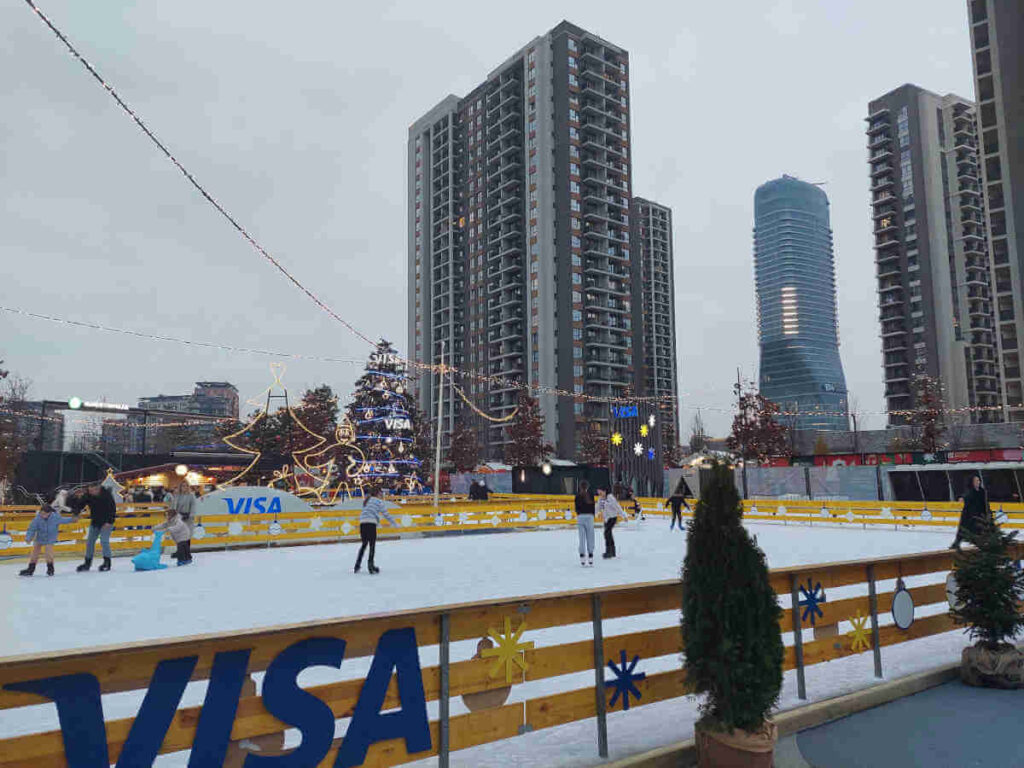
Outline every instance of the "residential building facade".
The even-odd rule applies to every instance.
[[[417,391],[423,413],[436,415],[438,394],[443,402],[442,440],[446,446],[457,423],[474,423],[485,458],[501,459],[507,439],[504,425],[474,415],[467,400],[495,419],[512,415],[524,383],[539,389],[546,437],[561,458],[576,458],[583,429],[598,429],[608,435],[609,399],[643,394],[647,384],[637,372],[642,359],[641,261],[632,245],[629,57],[625,49],[565,21],[516,52],[464,97],[448,96],[410,127],[408,145],[408,344],[411,359],[424,366],[438,366],[444,346],[444,362],[462,371],[438,393],[436,374],[424,373]]]
[[[848,429],[847,390],[838,348],[835,272],[828,197],[820,187],[786,175],[761,185],[755,192],[754,256],[760,351],[759,389],[762,395],[781,406],[787,426],[794,429]]]
[[[638,361],[638,375],[642,378],[644,395],[660,398],[658,412],[661,450],[670,450],[679,444],[679,401],[676,344],[672,210],[666,206],[640,197],[633,197],[631,211],[632,241],[641,271],[641,342],[642,356]]]
[[[1020,347],[1024,342],[1024,7],[1018,0],[967,0],[972,47],[972,59],[976,86],[978,143],[981,154],[979,168],[989,235],[988,250],[992,268],[995,310],[998,326],[996,337],[1000,355],[1000,374],[1004,383],[1003,402],[1006,418],[1011,421],[1024,421],[1024,397]]]
[[[897,426],[912,421],[906,412],[916,407],[915,379],[922,375],[938,380],[951,419],[978,422],[1002,421],[1002,401],[987,232],[979,173],[974,103],[953,94],[940,96],[913,85],[904,85],[870,103],[866,120],[885,389],[890,425]]]

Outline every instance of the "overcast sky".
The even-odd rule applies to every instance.
[[[754,378],[757,368],[751,233],[754,189],[784,172],[828,185],[837,258],[841,352],[849,390],[865,413],[884,409],[863,117],[869,100],[906,82],[974,97],[964,0],[674,3],[654,2],[524,2],[500,7],[478,2],[269,3],[185,0],[133,3],[40,0],[42,7],[210,191],[274,254],[343,316],[371,335],[386,335],[406,353],[406,255],[405,154],[408,125],[448,93],[464,94],[516,49],[565,18],[629,50],[631,61],[634,193],[672,206],[684,436],[697,406],[714,434],[725,434],[735,368]],[[314,355],[364,358],[369,349],[286,282],[195,192],[21,1],[0,4],[0,304],[146,332]],[[0,360],[33,381],[34,396],[134,402],[139,396],[188,392],[195,380],[229,380],[250,397],[270,383],[267,359],[57,326],[0,312]],[[292,361],[285,380],[294,392],[326,381],[348,398],[356,366]],[[864,419],[880,428],[883,416]]]

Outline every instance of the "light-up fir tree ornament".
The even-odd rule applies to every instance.
[[[421,488],[420,468],[422,463],[413,450],[414,426],[410,410],[407,406],[410,396],[410,379],[406,372],[406,365],[389,341],[382,339],[370,357],[364,374],[357,380],[354,396],[347,410],[348,416],[356,431],[355,444],[365,458],[364,466],[355,480],[357,485],[374,484],[383,490],[395,493],[418,492]]]

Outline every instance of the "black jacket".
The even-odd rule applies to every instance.
[[[587,514],[593,516],[595,513],[595,504],[593,496],[589,494],[577,493],[574,500],[574,505],[577,516]]]
[[[961,524],[969,530],[976,532],[983,521],[988,521],[990,517],[986,490],[982,488],[976,490],[971,486],[964,495],[964,505],[961,517]]]
[[[116,503],[110,491],[106,488],[101,487],[99,494],[95,496],[88,492],[84,497],[83,507],[88,507],[90,511],[90,525],[94,527],[100,527],[108,523],[112,525],[115,521],[116,515]]]
[[[685,499],[682,493],[675,493],[665,501],[672,506],[671,508],[674,515],[678,515],[681,514],[681,508],[685,503]]]

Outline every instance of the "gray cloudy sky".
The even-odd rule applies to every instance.
[[[462,95],[516,49],[565,18],[630,50],[631,61],[634,192],[674,208],[679,355],[685,431],[697,405],[714,433],[727,431],[730,388],[737,365],[753,377],[757,362],[751,235],[754,188],[783,172],[828,185],[837,254],[841,351],[849,388],[864,412],[883,408],[864,127],[867,101],[905,82],[973,97],[965,2],[961,0],[673,3],[655,2],[522,2],[494,18],[490,5],[477,2],[270,3],[186,0],[134,3],[39,0],[46,11],[190,169],[262,243],[336,310],[369,334],[386,335],[405,349],[405,150],[408,125],[449,92]],[[0,4],[0,304],[155,333],[309,354],[363,358],[369,349],[310,303],[252,250],[189,186],[21,1]],[[227,379],[248,397],[269,384],[268,360],[64,327],[0,313],[0,356],[12,370],[33,379],[35,396],[133,402],[139,396],[188,391],[196,379]],[[293,361],[285,379],[294,391],[325,381],[347,396],[356,372],[354,366]]]

